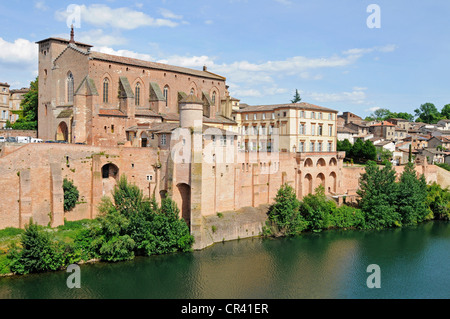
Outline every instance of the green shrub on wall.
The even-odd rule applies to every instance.
[[[65,212],[70,211],[75,207],[77,202],[78,202],[79,196],[79,192],[77,188],[73,183],[73,182],[66,179],[65,178],[63,182],[64,200],[64,210]]]

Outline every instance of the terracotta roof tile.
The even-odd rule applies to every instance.
[[[212,73],[207,71],[203,71],[181,67],[169,65],[161,63],[147,61],[126,57],[112,55],[98,52],[94,51],[90,51],[90,58],[93,59],[124,64],[141,67],[169,71],[193,75],[201,77],[214,79],[219,80],[225,80],[226,78]]]
[[[121,111],[117,109],[100,109],[99,111],[99,115],[108,116],[114,116],[125,117],[128,116]]]

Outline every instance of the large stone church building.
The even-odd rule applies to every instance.
[[[197,70],[117,56],[91,51],[92,46],[74,40],[73,30],[69,41],[58,38],[49,38],[38,42],[39,46],[39,114],[38,129],[40,138],[47,140],[66,141],[70,143],[85,143],[89,145],[116,146],[129,142],[136,145],[136,131],[131,128],[144,124],[179,121],[179,101],[191,94],[199,98],[203,105],[204,122],[215,126],[236,125],[231,119],[231,101],[227,88],[225,78],[210,72],[206,68]],[[137,136],[140,145],[149,143],[146,131],[145,137]]]

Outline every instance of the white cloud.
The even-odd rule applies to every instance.
[[[374,112],[379,109],[381,108],[379,107],[373,107],[371,108],[365,109],[366,112]]]
[[[44,1],[36,1],[35,4],[35,8],[42,11],[47,11],[49,8],[45,3]]]
[[[351,92],[327,93],[320,93],[314,92],[305,94],[314,100],[321,103],[332,102],[345,102],[355,104],[362,104],[366,102],[366,93],[361,90],[354,90]]]
[[[381,46],[377,46],[370,48],[355,48],[344,51],[343,54],[348,56],[352,56],[356,58],[358,58],[364,55],[364,54],[368,54],[374,52],[388,53],[391,52],[395,51],[398,47],[399,46],[392,44],[388,44],[390,45]]]
[[[0,62],[8,63],[13,64],[23,64],[21,63],[30,64],[37,64],[38,56],[38,49],[37,44],[28,40],[24,39],[17,39],[13,42],[8,42],[1,38],[0,39]]]
[[[81,42],[89,44],[95,47],[102,47],[104,48],[119,45],[124,45],[128,43],[127,39],[117,34],[111,33],[113,34],[107,34],[101,29],[92,29],[94,30],[84,31],[75,30],[75,40]],[[68,34],[54,34],[51,36],[61,38],[68,39]]]
[[[107,47],[97,47],[99,48],[95,48],[95,51],[103,53],[108,54],[126,57],[143,60],[148,61],[154,61],[153,57],[147,54],[143,54],[128,50],[115,50],[111,48]]]
[[[287,0],[274,0],[277,2],[283,5],[291,5],[292,3],[291,1]]]
[[[214,65],[214,63],[213,59],[207,56],[196,56],[186,57],[174,55],[167,58],[158,60],[157,62],[167,64],[173,65],[190,68],[201,68],[206,65]]]
[[[111,27],[120,29],[131,30],[141,27],[151,26],[152,27],[161,27],[165,26],[170,27],[176,27],[178,23],[169,19],[158,19],[151,17],[143,12],[124,7],[114,9],[102,4],[93,4],[88,7],[84,5],[79,6],[81,15],[81,21],[97,27]],[[57,11],[55,14],[57,20],[62,21],[66,21],[70,14],[66,11]]]
[[[213,24],[213,20],[206,20],[204,23],[208,25],[209,25]]]
[[[182,15],[177,15],[169,10],[164,8],[160,8],[159,11],[161,15],[165,18],[170,19],[180,20],[184,18],[183,17]]]

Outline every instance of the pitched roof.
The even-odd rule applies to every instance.
[[[54,40],[52,41],[57,41],[62,42],[68,44],[69,44],[69,40],[57,37],[52,37],[36,42],[38,44],[49,41]],[[78,45],[88,47],[94,47],[91,45],[76,41],[75,44]]]
[[[320,111],[339,112],[336,110],[304,102],[300,103],[279,104],[269,105],[264,105],[248,106],[240,109],[238,112],[248,112],[269,111],[273,111],[277,109],[288,108],[292,108],[306,110],[316,110]]]
[[[212,73],[208,71],[203,71],[170,65],[161,63],[153,62],[137,59],[126,57],[112,55],[98,52],[92,50],[89,55],[91,59],[128,65],[153,69],[162,70],[180,73],[202,77],[207,78],[219,80],[226,80],[226,78]]]
[[[117,109],[100,109],[99,111],[99,115],[108,116],[126,117],[127,115],[125,114],[121,111]]]
[[[386,121],[381,121],[383,122],[373,124],[369,126],[390,126],[395,127],[395,125],[391,123]]]
[[[157,113],[152,110],[151,110],[144,108],[136,108],[135,115],[137,117],[161,117],[162,119],[162,115],[157,114]]]

